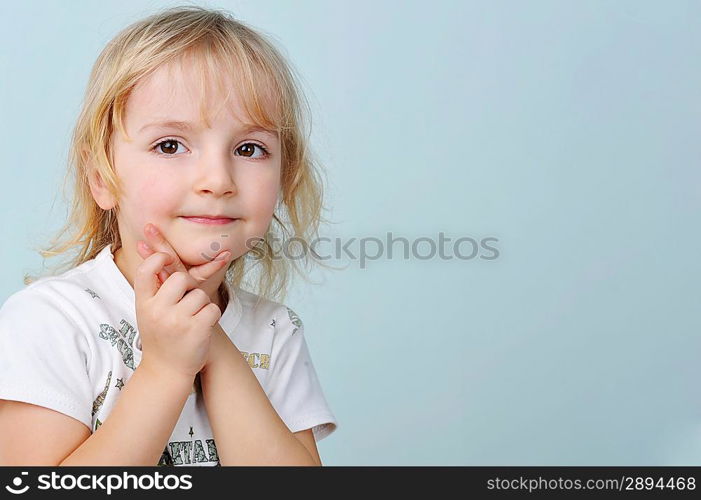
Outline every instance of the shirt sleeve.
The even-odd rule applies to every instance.
[[[19,291],[9,297],[0,309],[0,399],[14,400],[34,404],[63,413],[80,421],[90,428],[92,424],[92,391],[87,367],[90,356],[90,350],[84,335],[66,312],[49,293],[33,288]]]
[[[292,432],[295,432],[311,428],[317,442],[334,432],[337,427],[337,420],[329,408],[315,370],[304,335],[304,327],[300,319],[291,309],[283,306],[276,318],[275,337],[273,342],[268,380],[268,397],[278,414]]]

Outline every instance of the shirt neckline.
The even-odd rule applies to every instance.
[[[134,290],[126,278],[116,264],[112,250],[112,244],[107,244],[98,254],[95,259],[107,273],[109,279],[120,291],[120,293],[134,311],[135,318],[135,294]],[[219,323],[228,335],[231,337],[235,328],[241,320],[243,307],[240,299],[234,288],[225,280],[224,282],[228,292],[229,298],[221,317]],[[134,343],[134,347],[141,351],[137,346],[136,340],[140,337],[137,330],[137,338]]]

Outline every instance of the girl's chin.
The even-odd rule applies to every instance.
[[[181,260],[183,264],[189,267],[199,266],[210,262],[216,258],[218,255],[218,253],[211,252],[202,252],[199,254],[185,256],[181,256]]]

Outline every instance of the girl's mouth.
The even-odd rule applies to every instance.
[[[182,218],[192,222],[203,224],[216,225],[224,225],[229,224],[234,222],[239,219],[227,218],[213,218],[196,216],[188,217],[183,216]]]

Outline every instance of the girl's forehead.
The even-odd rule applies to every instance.
[[[127,101],[125,112],[128,126],[141,127],[146,124],[161,119],[168,119],[184,121],[208,121],[215,120],[223,113],[240,122],[251,123],[234,80],[231,76],[220,75],[221,81],[215,82],[202,77],[190,66],[177,64],[169,64],[161,67],[138,82],[132,90]]]

